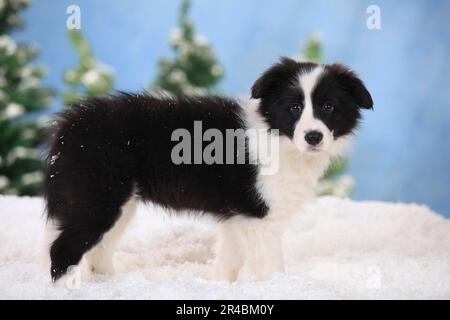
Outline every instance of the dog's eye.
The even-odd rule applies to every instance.
[[[333,105],[329,103],[325,103],[322,107],[322,110],[327,113],[332,113],[334,111],[334,107]]]
[[[290,109],[292,113],[296,114],[301,112],[302,108],[303,107],[299,104],[295,104],[293,105],[292,105]]]

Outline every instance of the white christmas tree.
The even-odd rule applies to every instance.
[[[64,74],[64,81],[68,86],[68,90],[64,93],[63,98],[65,105],[69,105],[75,101],[82,97],[88,97],[105,95],[111,92],[114,86],[114,77],[112,68],[98,61],[95,57],[87,41],[80,30],[73,29],[68,31],[69,38],[71,41],[77,53],[79,61],[77,66],[68,69]]]
[[[158,73],[154,84],[150,90],[165,91],[175,94],[207,94],[213,87],[223,76],[223,70],[220,64],[216,60],[214,52],[210,46],[208,40],[203,35],[196,35],[193,23],[188,19],[188,14],[191,3],[189,0],[183,0],[181,7],[178,27],[172,30],[169,42],[176,55],[172,58],[164,57],[160,59]]]
[[[42,143],[44,123],[36,120],[35,113],[49,107],[53,95],[53,91],[42,86],[41,82],[45,69],[32,63],[38,52],[36,48],[24,43],[17,43],[9,34],[24,25],[19,13],[28,6],[29,1],[21,0],[0,0],[0,193],[23,195],[35,195],[40,192],[42,180],[42,163],[38,146]]]

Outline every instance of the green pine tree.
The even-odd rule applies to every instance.
[[[329,167],[326,171],[319,184],[319,188],[318,193],[321,195],[335,195],[344,197],[350,195],[354,188],[354,180],[349,176],[344,174],[347,169],[348,160],[344,157],[340,157],[333,160]],[[320,63],[322,59],[322,46],[319,34],[312,34],[307,40],[304,46],[303,53],[301,59],[317,63]]]
[[[307,60],[312,62],[319,63],[322,59],[322,47],[320,37],[318,34],[312,34],[307,40],[304,46],[303,53],[303,58]]]
[[[43,179],[41,155],[37,148],[42,141],[44,124],[39,121],[31,121],[36,118],[35,113],[44,109],[50,105],[53,94],[52,90],[42,86],[41,80],[45,73],[43,68],[32,63],[38,54],[37,48],[24,43],[16,43],[9,35],[23,26],[23,21],[20,16],[21,11],[27,7],[29,1],[21,0],[1,0],[0,5],[0,193],[6,194],[29,195],[35,195],[39,193]]]
[[[78,58],[78,65],[77,65],[66,70],[64,74],[64,80],[68,88],[63,95],[63,100],[65,105],[69,105],[82,97],[89,97],[106,95],[112,91],[114,87],[114,76],[111,68],[101,63],[95,58],[88,42],[83,35],[80,30],[73,29],[68,31],[69,38],[76,51]]]
[[[223,70],[220,64],[216,60],[215,53],[204,36],[196,35],[193,23],[189,20],[188,15],[191,3],[191,0],[183,0],[181,6],[179,21],[179,26],[171,32],[170,41],[170,45],[174,52],[174,58],[163,57],[158,61],[159,68],[155,82],[151,89],[158,90],[167,91],[174,94],[205,94],[211,91],[212,87],[223,77]]]

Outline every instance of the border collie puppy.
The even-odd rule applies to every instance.
[[[82,100],[60,115],[54,132],[47,161],[45,191],[48,220],[47,227],[53,231],[49,239],[50,269],[52,280],[56,281],[67,272],[68,266],[77,265],[84,255],[93,273],[111,274],[113,270],[112,257],[115,246],[133,214],[137,200],[151,202],[173,211],[193,211],[212,214],[219,221],[220,232],[217,248],[215,279],[231,281],[268,278],[273,272],[283,272],[281,241],[283,226],[291,215],[299,211],[304,203],[313,197],[317,182],[328,166],[332,157],[342,153],[361,117],[361,108],[371,109],[373,105],[371,96],[360,79],[351,70],[340,64],[322,65],[284,58],[264,72],[251,89],[252,102],[243,106],[237,101],[220,97],[161,97],[120,93],[115,96]],[[212,136],[217,143],[220,138],[211,134],[207,137],[208,130],[225,135],[230,130],[255,130],[256,134],[245,134],[244,150],[218,146],[212,155],[234,160],[243,154],[245,161],[206,161],[202,160]],[[194,150],[182,150],[179,155],[184,161],[173,160],[181,137],[185,133],[195,137],[199,124],[205,133],[200,143],[190,140],[186,144]],[[263,140],[270,141],[276,139],[278,148],[261,157],[265,161],[250,161],[260,158],[259,145]],[[273,170],[264,170],[268,162]]]

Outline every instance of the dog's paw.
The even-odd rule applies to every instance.
[[[257,270],[252,270],[252,269],[245,265],[244,265],[239,272],[237,276],[237,281],[240,282],[246,282],[262,280],[256,271]]]
[[[70,266],[67,270],[67,272],[56,280],[57,281],[52,281],[52,286],[56,288],[78,289],[81,287],[82,278],[81,275],[82,272],[80,266],[77,266],[73,265],[75,266]]]
[[[222,266],[220,267],[215,266],[217,267],[214,267],[209,276],[210,280],[220,282],[233,282],[237,281],[239,270],[236,268],[227,268]]]
[[[241,269],[238,274],[237,277],[237,282],[263,281],[271,279],[274,274],[283,272],[282,268],[278,269],[266,268],[264,266],[259,268],[249,266],[249,265],[245,264]]]

